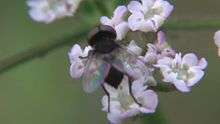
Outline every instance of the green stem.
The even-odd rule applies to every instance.
[[[17,53],[2,60],[0,60],[0,73],[1,73],[24,62],[25,62],[34,58],[42,56],[51,51],[64,46],[69,43],[71,43],[73,39],[77,39],[82,37],[85,36],[92,27],[91,25],[89,26],[83,26],[87,28],[80,31],[77,32],[79,33],[74,33],[61,38],[56,40],[52,40],[48,42],[34,46],[23,51],[19,53]],[[193,30],[212,29],[220,29],[220,21],[183,21],[185,22],[177,21],[172,21],[168,23],[166,23],[164,27],[170,30]]]
[[[186,21],[170,21],[166,23],[165,22],[164,28],[171,30],[198,30],[213,29],[220,29],[220,21],[218,20],[214,20],[200,21],[196,20],[198,21],[193,21],[190,20]]]
[[[83,29],[78,33],[74,33],[70,35],[67,35],[66,37],[55,40],[54,40],[40,44],[36,46],[31,47],[19,53],[17,53],[2,60],[0,60],[0,73],[1,73],[7,70],[20,64],[29,60],[34,59],[34,58],[43,56],[49,52],[65,45],[72,42],[74,38],[75,39],[78,39],[87,34],[89,30],[87,29]]]
[[[120,5],[125,5],[130,2],[128,1],[130,0],[114,0],[113,3],[114,1],[115,8]]]
[[[94,3],[96,7],[103,16],[110,16],[110,11],[109,13],[108,6],[107,8],[105,2],[104,4],[105,0],[93,0]]]

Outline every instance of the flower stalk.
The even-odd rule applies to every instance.
[[[106,6],[104,2],[99,0],[93,0],[94,4],[99,11],[102,15],[110,15],[110,13]]]
[[[49,41],[32,47],[28,48],[25,50],[21,52],[15,54],[4,59],[0,60],[0,73],[2,73],[6,71],[23,63],[38,57],[42,57],[46,55],[45,54],[68,44],[72,43],[72,40],[75,39],[79,39],[86,35],[88,33],[89,29],[90,28],[85,28],[87,29],[84,29],[79,32],[74,33],[70,35],[65,35],[67,36],[58,39]]]

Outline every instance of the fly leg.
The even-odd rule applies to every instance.
[[[80,59],[88,59],[88,56],[82,57],[84,56],[79,56]]]
[[[140,104],[134,96],[132,89],[132,80],[129,76],[128,78],[129,78],[128,84],[129,82],[129,92],[135,103],[136,103],[140,106],[142,106],[142,104]]]
[[[104,85],[105,84],[100,85],[102,86],[102,88],[107,96],[108,98],[108,113],[110,113],[110,95],[108,91],[106,89]]]

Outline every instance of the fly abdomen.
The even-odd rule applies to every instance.
[[[105,77],[105,82],[113,87],[117,89],[121,82],[122,82],[124,74],[116,69],[117,68],[111,67],[109,72],[106,78]]]

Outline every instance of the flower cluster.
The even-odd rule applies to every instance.
[[[102,100],[103,108],[102,110],[109,113],[107,114],[108,118],[113,124],[121,123],[121,121],[130,117],[132,117],[141,113],[154,113],[158,103],[158,98],[156,93],[152,90],[146,89],[149,87],[145,86],[144,86],[143,82],[137,81],[132,82],[132,90],[134,95],[137,100],[137,102],[141,104],[141,106],[134,101],[129,92],[128,80],[129,79],[125,76],[118,89],[116,89],[106,84],[106,89],[107,87],[109,94],[110,92],[110,112],[108,112],[108,101],[108,97],[109,96],[105,95]]]
[[[81,47],[77,44],[73,46],[69,54],[70,62],[71,64],[70,69],[70,73],[72,77],[72,78],[76,78],[76,79],[81,77],[84,71],[85,65],[86,60],[84,59],[79,58],[82,57],[86,57],[88,54],[89,50],[93,49],[89,46],[87,47],[82,51]]]
[[[207,62],[204,57],[199,60],[195,54],[191,53],[187,54],[182,57],[180,52],[179,54],[177,53],[174,58],[166,57],[163,58],[158,60],[156,65],[154,66],[160,68],[161,71],[164,77],[163,81],[166,82],[173,84],[179,91],[184,92],[188,92],[192,89],[190,88],[201,80],[201,79],[204,75],[204,71],[203,71],[206,67],[207,66]]]
[[[190,53],[183,55],[172,48],[166,40],[165,33],[159,30],[160,28],[171,13],[174,7],[167,0],[143,0],[135,1],[136,0],[130,2],[127,6],[117,6],[111,19],[103,15],[100,19],[101,24],[110,26],[116,30],[118,42],[126,40],[126,36],[130,33],[143,33],[154,32],[158,38],[153,42],[146,43],[147,52],[136,44],[138,41],[131,40],[126,49],[130,51],[138,56],[137,66],[139,66],[140,70],[135,70],[135,73],[131,74],[134,78],[131,83],[127,74],[124,77],[118,88],[116,88],[104,83],[105,88],[108,93],[102,99],[103,111],[107,112],[107,117],[110,122],[114,124],[120,124],[124,120],[142,114],[155,113],[158,103],[158,98],[155,88],[164,85],[174,87],[176,91],[183,93],[190,92],[193,86],[199,82],[204,75],[204,71],[207,66],[207,62],[205,58],[199,58],[194,53]],[[89,46],[87,46],[83,51],[80,46],[75,44],[69,53],[70,63],[71,61],[70,73],[73,78],[80,78],[83,74],[87,58],[84,57],[88,55],[89,50],[94,49]],[[154,77],[156,72],[159,72],[162,76],[161,81],[157,81]],[[216,42],[219,46],[219,35],[217,33],[215,37]],[[142,69],[146,69],[148,73],[142,73]]]
[[[62,18],[66,16],[72,16],[78,7],[80,3],[83,0],[28,0],[27,3],[28,6],[30,7],[29,14],[32,19],[39,22],[49,23],[55,20],[55,19]]]
[[[135,0],[130,2],[127,6],[121,6],[117,7],[112,18],[110,19],[104,15],[100,20],[103,25],[108,25],[114,27],[117,33],[117,38],[118,40],[122,40],[126,35],[126,34],[129,30],[134,31],[139,31],[146,32],[146,33],[150,31],[156,32],[159,28],[169,16],[171,13],[174,7],[170,3],[165,0],[141,0],[141,2],[135,1]],[[128,18],[125,17],[129,16],[128,17]]]

